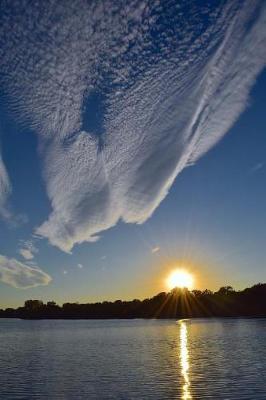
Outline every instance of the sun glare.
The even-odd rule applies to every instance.
[[[185,288],[192,289],[193,287],[194,280],[192,274],[184,270],[175,270],[170,273],[170,274],[167,279],[167,285],[169,289],[178,288]]]

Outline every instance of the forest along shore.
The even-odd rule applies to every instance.
[[[142,300],[135,299],[131,301],[127,301],[117,300],[113,302],[105,301],[101,302],[84,304],[74,303],[65,303],[61,306],[57,305],[54,301],[50,301],[45,304],[40,300],[27,300],[23,307],[13,308],[0,309],[0,318],[43,319],[122,319],[145,318],[172,318],[176,319],[185,318],[214,317],[266,317],[266,284],[260,283],[240,291],[236,291],[230,286],[221,287],[216,293],[209,290],[192,290],[175,288],[169,293],[164,292],[160,293],[153,297]]]

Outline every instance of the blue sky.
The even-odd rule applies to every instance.
[[[250,7],[247,2],[206,2],[205,7],[195,0],[189,10],[184,2],[168,2],[168,7],[148,2],[132,1],[126,10],[121,3],[102,2],[102,7],[89,7],[82,1],[72,2],[78,14],[75,20],[70,6],[62,9],[51,4],[32,6],[26,1],[16,10],[7,1],[4,22],[0,31],[2,44],[0,118],[1,157],[0,174],[0,305],[18,305],[28,298],[54,299],[59,302],[144,297],[165,289],[165,277],[174,266],[184,265],[195,275],[197,287],[215,289],[226,283],[238,288],[265,280],[266,194],[265,184],[266,166],[265,110],[266,75],[264,71],[265,7],[259,0]],[[12,36],[8,30],[13,23],[17,34]]]

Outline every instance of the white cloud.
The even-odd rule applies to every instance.
[[[16,288],[24,289],[49,284],[52,278],[46,273],[37,267],[32,267],[27,265],[20,262],[15,259],[10,259],[4,256],[0,255],[0,281]]]
[[[18,251],[21,256],[26,260],[32,260],[34,257],[37,252],[38,254],[38,250],[37,248],[34,244],[33,240],[20,240],[20,247]]]
[[[26,249],[22,249],[24,248],[20,249],[19,250],[20,255],[21,255],[25,258],[23,259],[30,260],[34,258],[34,256],[30,250]]]
[[[52,210],[46,221],[37,229],[37,233],[66,252],[70,252],[74,244],[97,239],[99,233],[115,225],[119,219],[133,223],[142,223],[150,216],[167,194],[177,175],[187,166],[192,164],[221,139],[245,108],[250,90],[257,76],[265,65],[266,17],[266,4],[258,1],[225,2],[221,8],[214,4],[210,10],[199,6],[197,10],[183,8],[182,4],[171,3],[168,10],[172,17],[171,27],[157,16],[164,12],[160,2],[122,2],[116,5],[112,2],[88,2],[77,0],[63,5],[48,1],[34,8],[25,0],[15,4],[18,9],[14,13],[12,1],[7,2],[9,7],[0,26],[1,45],[0,56],[0,68],[4,72],[2,82],[13,99],[18,117],[24,121],[30,121],[39,138],[41,145],[45,180]],[[86,99],[96,91],[103,95],[105,112],[103,122],[105,132],[101,140],[92,132],[87,132],[82,120]],[[14,14],[20,16],[15,36],[12,29]]]
[[[78,268],[82,269],[83,267],[83,265],[82,264],[78,264]]]
[[[152,254],[159,252],[160,248],[158,245],[157,247],[155,247],[151,249],[151,253],[154,253]]]

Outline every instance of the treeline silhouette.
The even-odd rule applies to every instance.
[[[23,306],[16,309],[8,308],[4,310],[0,310],[0,318],[44,319],[121,319],[144,318],[174,318],[213,317],[266,317],[266,284],[260,283],[240,291],[236,291],[230,286],[221,287],[217,292],[196,290],[190,291],[186,288],[182,289],[175,288],[169,293],[163,292],[151,298],[140,300],[125,301],[117,300],[113,302],[106,301],[86,304],[72,303],[66,303],[61,306],[50,300],[46,305],[40,300],[27,300]]]

